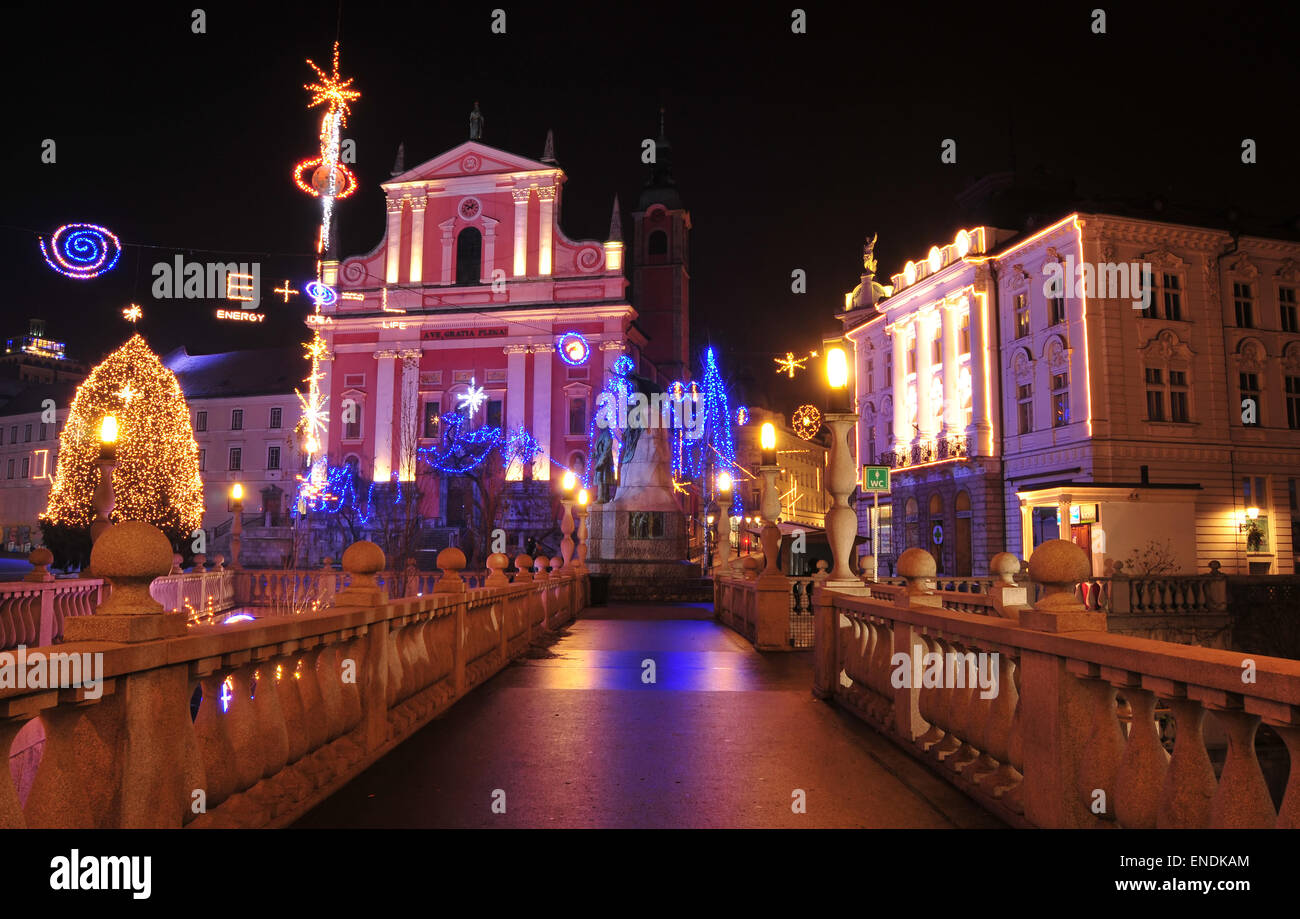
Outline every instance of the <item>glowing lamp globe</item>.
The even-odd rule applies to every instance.
[[[832,389],[842,389],[847,385],[848,373],[846,356],[844,350],[838,347],[833,347],[827,353],[827,361],[826,368],[828,383]]]
[[[774,425],[770,422],[765,422],[761,428],[761,447],[765,450],[771,450],[775,449],[775,430]]]
[[[231,496],[234,501],[242,501],[243,497],[243,489],[241,483],[236,482],[232,485],[231,492]]]
[[[576,476],[571,470],[564,472],[562,479],[562,489],[566,492],[571,492],[574,488],[576,484]]]
[[[100,442],[107,445],[116,443],[118,436],[118,424],[116,419],[113,415],[108,415],[103,418],[100,429]]]
[[[587,489],[580,489],[578,496],[578,502],[580,506],[586,506],[589,502],[589,494]]]
[[[718,474],[717,479],[717,487],[720,493],[728,493],[732,490],[733,484],[732,476],[729,472],[723,471]]]

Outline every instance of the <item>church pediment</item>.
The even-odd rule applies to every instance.
[[[468,141],[392,178],[382,184],[384,188],[404,183],[506,173],[541,171],[556,171],[556,167],[535,160],[497,149],[475,141]]]

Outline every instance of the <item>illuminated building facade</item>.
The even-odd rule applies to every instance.
[[[329,348],[322,367],[330,414],[328,452],[331,464],[354,464],[366,479],[412,481],[420,470],[416,451],[441,442],[440,416],[463,406],[472,391],[484,391],[472,404],[471,426],[490,425],[511,432],[526,429],[542,450],[531,464],[513,463],[506,478],[546,483],[558,491],[561,470],[585,473],[589,424],[607,372],[625,352],[645,377],[668,379],[645,351],[647,343],[624,274],[624,247],[617,201],[606,240],[571,240],[559,226],[565,174],[556,163],[549,138],[542,160],[533,160],[471,140],[385,182],[388,220],[386,236],[372,252],[325,265],[326,282],[337,287],[338,301],[323,308],[319,329]],[[667,259],[686,243],[677,210],[651,196],[637,213],[634,252],[667,243]],[[470,484],[460,476],[433,476],[433,487],[424,491],[422,515],[442,525],[464,524]],[[687,302],[671,284],[647,283],[647,301]],[[661,225],[677,227],[672,241],[655,235]]]
[[[1297,569],[1291,533],[1300,515],[1300,326],[1296,319],[1300,244],[1116,215],[1077,213],[1028,235],[978,226],[910,263],[884,288],[865,275],[838,315],[856,356],[859,461],[892,467],[892,487],[877,549],[885,571],[905,547],[922,546],[935,554],[942,575],[985,574],[991,555],[1004,549],[1027,558],[1034,546],[1059,534],[1086,549],[1098,576],[1150,549],[1153,540],[1179,571],[1204,573],[1215,559],[1226,573],[1289,573]],[[859,500],[860,532],[871,534],[869,501]]]
[[[27,334],[6,340],[4,352],[0,356],[0,378],[32,383],[53,383],[81,379],[87,371],[85,365],[68,359],[64,343],[46,337],[44,319],[30,319]]]

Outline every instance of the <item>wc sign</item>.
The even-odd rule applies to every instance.
[[[868,492],[890,492],[890,481],[889,466],[863,466],[863,479],[862,490]]]

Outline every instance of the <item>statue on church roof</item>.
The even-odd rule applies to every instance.
[[[874,234],[867,240],[863,247],[863,264],[865,273],[869,277],[874,277],[878,266],[877,261],[874,255],[874,250],[876,243],[878,234]]]
[[[469,140],[482,140],[482,135],[484,119],[479,107],[479,103],[475,101],[473,110],[470,115]]]

